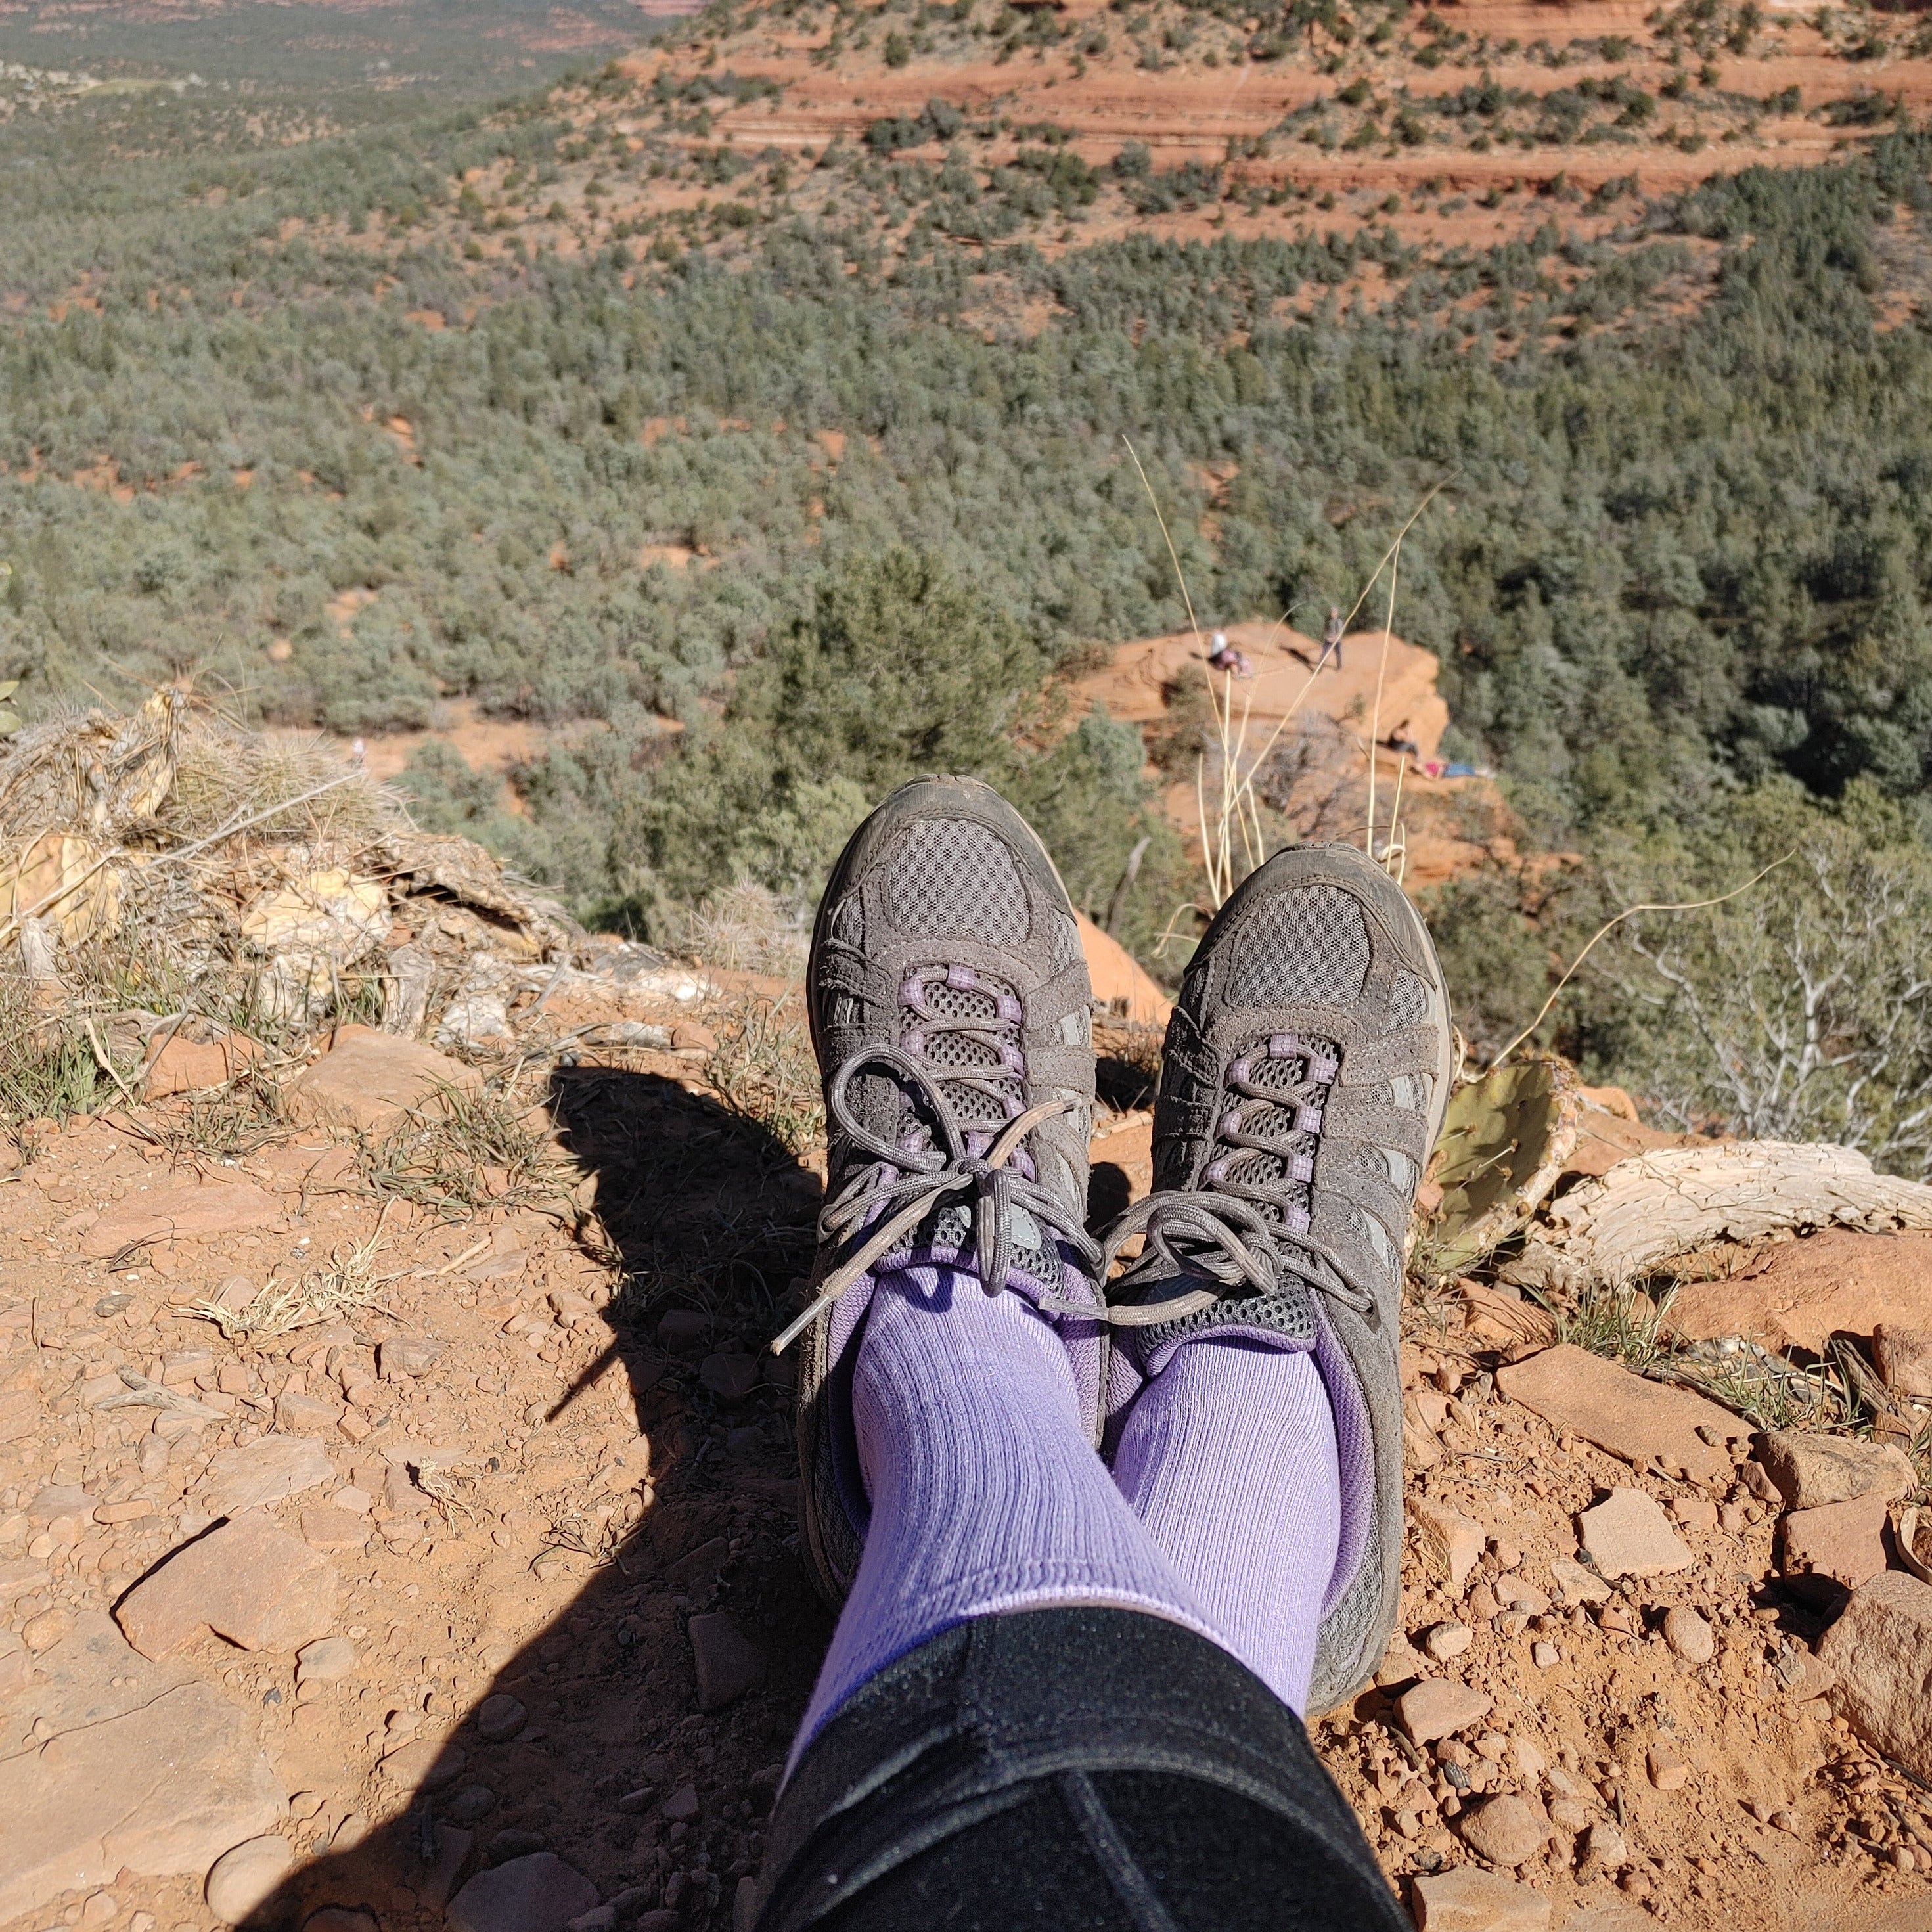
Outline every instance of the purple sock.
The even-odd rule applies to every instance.
[[[1319,1627],[1342,1540],[1342,1495],[1336,1430],[1323,1378],[1312,1356],[1247,1340],[1192,1338],[1172,1351],[1134,1400],[1119,1430],[1113,1461],[1114,1478],[1156,1546],[1166,1555],[1226,1646],[1298,1712],[1304,1711]]]
[[[974,1276],[947,1268],[920,1267],[884,1278],[873,1291],[852,1380],[853,1420],[871,1509],[862,1561],[793,1750],[793,1762],[843,1701],[878,1670],[946,1628],[974,1616],[1054,1604],[1105,1604],[1161,1614],[1222,1642],[1148,1536],[1092,1446],[1068,1349],[1050,1322],[1018,1292],[988,1296]]]

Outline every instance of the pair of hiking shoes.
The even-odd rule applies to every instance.
[[[1319,1712],[1353,1694],[1378,1664],[1399,1608],[1402,1447],[1398,1333],[1404,1241],[1414,1198],[1449,1095],[1451,1038],[1444,988],[1429,935],[1400,888],[1360,851],[1337,844],[1286,849],[1246,878],[1214,918],[1188,967],[1168,1028],[1154,1126],[1154,1189],[1096,1243],[1084,1227],[1095,1071],[1089,979],[1071,903],[1046,850],[1018,812],[978,781],[936,777],[897,790],[856,832],[830,876],[813,935],[806,997],[828,1111],[829,1181],[808,1306],[779,1342],[802,1336],[797,1417],[806,1558],[817,1586],[835,1606],[848,1592],[861,1556],[868,1509],[851,1433],[849,1377],[872,1274],[923,1263],[966,1264],[989,1292],[1018,1292],[1054,1315],[1070,1352],[1096,1447],[1145,1374],[1189,1337],[1219,1330],[1313,1353],[1330,1397],[1343,1474],[1341,1548],[1323,1613],[1308,1708]],[[1117,1280],[1108,1279],[1122,1246],[1139,1235],[1142,1252]]]

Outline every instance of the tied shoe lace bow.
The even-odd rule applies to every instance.
[[[858,1149],[874,1158],[820,1213],[820,1239],[844,1241],[868,1226],[872,1232],[821,1280],[815,1300],[770,1345],[779,1353],[936,1208],[954,1196],[969,1194],[974,1203],[975,1262],[988,1294],[1001,1292],[1015,1249],[1012,1221],[1016,1209],[1049,1229],[1094,1269],[1100,1252],[1074,1216],[1036,1180],[1010,1163],[1024,1137],[1042,1122],[1075,1108],[1072,1098],[1042,1102],[1008,1120],[982,1154],[976,1154],[948,1100],[927,1066],[897,1048],[866,1049],[840,1067],[827,1092],[828,1114]],[[856,1117],[848,1093],[854,1076],[866,1066],[888,1070],[926,1103],[937,1124],[942,1144],[908,1150],[880,1138]],[[1037,1305],[1052,1312],[1101,1320],[1103,1309],[1048,1292]]]

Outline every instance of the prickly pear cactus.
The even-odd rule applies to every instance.
[[[1414,1263],[1426,1274],[1450,1274],[1472,1265],[1524,1226],[1554,1184],[1575,1149],[1582,1102],[1574,1072],[1561,1060],[1541,1057],[1510,1063],[1457,1090],[1452,1096],[1428,1172],[1442,1198],[1416,1246]]]

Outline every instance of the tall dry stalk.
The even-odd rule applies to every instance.
[[[1204,753],[1196,760],[1196,792],[1202,854],[1211,907],[1218,911],[1239,880],[1268,856],[1256,781],[1327,664],[1327,649],[1258,749],[1247,749],[1252,693],[1244,694],[1237,725],[1234,674],[1224,673],[1218,689],[1212,676],[1208,680],[1218,753],[1215,796],[1209,800]],[[1382,697],[1391,640],[1401,543],[1429,505],[1451,478],[1444,477],[1425,494],[1394,539],[1344,620],[1344,628],[1360,612],[1386,568],[1390,578],[1370,744],[1367,850],[1376,857],[1376,756]],[[1196,643],[1200,643],[1200,630],[1175,546],[1150,480],[1129,437],[1123,436],[1161,529]],[[1406,845],[1397,822],[1406,755],[1398,770],[1394,807],[1381,858],[1400,878],[1406,864]],[[1270,640],[1286,625],[1292,607],[1277,620]],[[1236,871],[1237,844],[1244,864]]]

